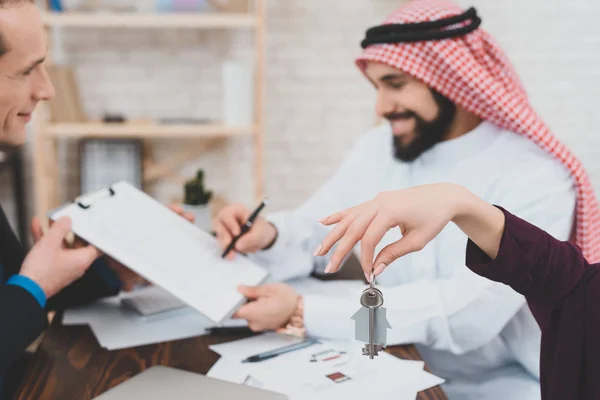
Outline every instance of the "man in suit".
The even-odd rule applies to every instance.
[[[67,246],[65,240],[72,226],[68,218],[59,219],[44,235],[39,219],[34,219],[31,230],[36,244],[27,255],[11,228],[3,211],[0,206],[0,398],[9,399],[19,383],[21,374],[26,362],[25,349],[47,326],[46,311],[60,309],[116,294],[122,289],[129,289],[142,280],[136,274],[102,254],[92,246]],[[26,126],[39,102],[53,98],[54,90],[44,66],[48,46],[42,19],[32,0],[0,0],[0,143],[15,146],[23,144],[26,138]],[[181,209],[173,209],[181,215]]]

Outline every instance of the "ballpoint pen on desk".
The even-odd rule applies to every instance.
[[[316,339],[311,339],[307,339],[299,343],[293,344],[277,349],[254,355],[247,358],[242,361],[244,363],[250,363],[263,361],[268,359],[273,358],[279,355],[298,350],[311,346],[320,342]]]
[[[252,331],[249,327],[245,326],[241,326],[237,327],[234,326],[230,327],[220,327],[212,327],[207,329],[207,333],[214,335],[227,335],[254,334],[257,332]]]
[[[239,235],[235,236],[229,245],[223,253],[221,258],[225,258],[229,252],[233,250],[238,240],[245,234],[250,230],[255,220],[262,209],[268,204],[268,200],[266,199],[261,202],[261,203],[254,211],[250,216],[246,222],[241,228],[241,231]]]

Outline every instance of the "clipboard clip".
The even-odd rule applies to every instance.
[[[113,197],[116,193],[114,189],[113,189],[112,186],[108,187],[108,195],[106,195],[106,193],[104,189],[98,192],[87,195],[80,197],[76,200],[76,204],[81,208],[85,210],[89,209],[93,203],[89,202],[86,204],[81,201],[85,198],[92,198],[96,199],[97,197],[101,197],[108,198]],[[104,196],[99,196],[102,195]]]

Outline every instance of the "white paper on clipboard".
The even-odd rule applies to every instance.
[[[125,181],[121,181],[106,189],[81,197],[76,201],[51,213],[49,218],[56,220],[64,216],[71,217],[73,232],[77,235],[156,285],[160,286],[202,313],[217,324],[232,315],[245,299],[237,290],[238,285],[258,285],[268,276],[268,271],[243,256],[238,256],[234,262],[221,259],[221,249],[213,236],[187,221],[157,201]]]

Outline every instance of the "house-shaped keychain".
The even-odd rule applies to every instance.
[[[375,313],[374,318],[375,324],[373,344],[379,345],[383,348],[386,347],[387,339],[387,330],[391,328],[386,316],[386,308],[382,307],[374,308]],[[369,344],[369,308],[363,306],[351,317],[355,322],[355,339]]]

